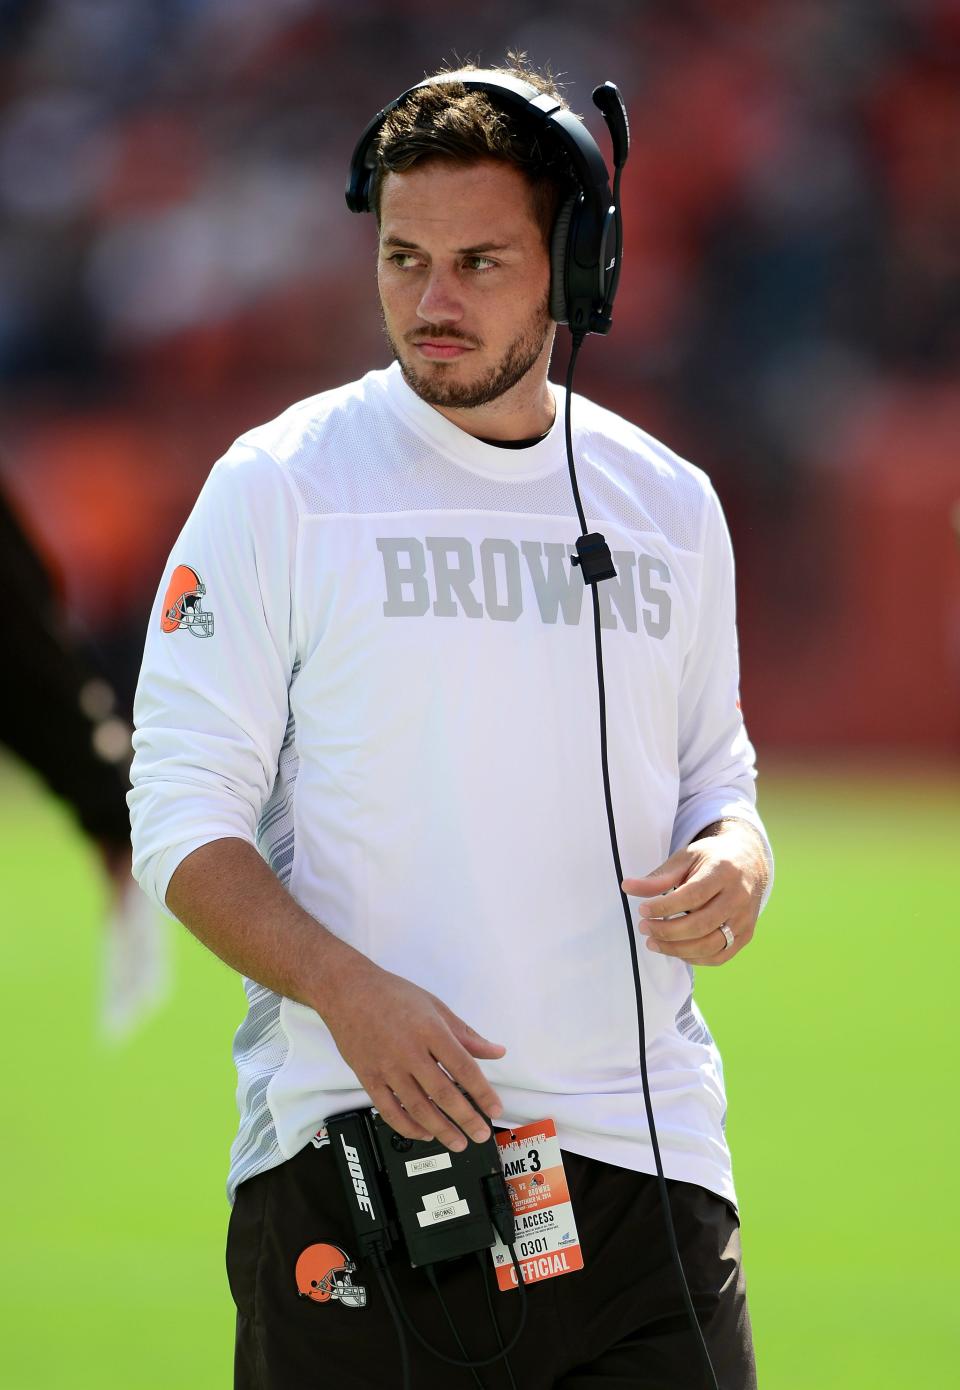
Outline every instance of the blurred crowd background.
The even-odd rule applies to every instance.
[[[386,364],[374,286],[374,224],[348,214],[342,192],[353,142],[376,109],[447,59],[500,62],[511,47],[563,78],[566,94],[608,153],[607,135],[589,93],[607,77],[622,86],[634,141],[623,184],[626,252],[613,333],[584,349],[577,387],[645,428],[712,474],[726,506],[737,551],[745,712],[760,751],[960,754],[960,0],[487,0],[482,7],[408,0],[0,0],[0,480],[60,578],[73,624],[130,705],[149,610],[172,542],[210,466],[236,435],[297,399]]]

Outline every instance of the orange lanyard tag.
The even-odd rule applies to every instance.
[[[517,1232],[515,1250],[525,1284],[531,1284],[583,1268],[583,1260],[554,1121],[547,1119],[512,1130],[497,1131],[496,1136],[505,1178],[510,1192]],[[517,1289],[517,1278],[509,1250],[498,1238],[490,1250],[500,1290]]]

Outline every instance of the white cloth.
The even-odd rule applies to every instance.
[[[135,875],[159,904],[175,867],[196,847],[225,835],[255,842],[297,900],[328,927],[383,966],[426,987],[508,1053],[481,1066],[502,1097],[509,1124],[554,1116],[563,1147],[627,1168],[654,1171],[641,1091],[635,995],[603,804],[591,601],[569,559],[578,531],[566,468],[560,388],[554,429],[526,450],[501,449],[468,436],[413,394],[395,366],[301,403],[241,438],[213,470],[174,548],[149,631],[137,698],[132,810]],[[732,552],[719,505],[706,476],[641,431],[580,397],[573,398],[574,457],[589,528],[605,532],[620,572],[601,591],[612,789],[625,874],[645,874],[716,819],[735,815],[756,825],[753,754],[739,711]],[[235,1039],[241,1117],[228,1187],[296,1153],[328,1114],[369,1102],[316,1012],[246,981],[250,1010]],[[665,1172],[734,1199],[720,1058],[691,997],[691,970],[640,946],[650,1083]],[[197,573],[215,629],[161,631],[160,602],[175,565]]]
[[[100,1022],[103,1035],[112,1044],[126,1041],[169,1001],[172,985],[169,920],[130,878],[112,904],[104,927],[101,970],[102,980]]]

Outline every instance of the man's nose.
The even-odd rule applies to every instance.
[[[435,268],[431,272],[417,309],[418,315],[427,322],[439,324],[444,323],[454,324],[462,318],[463,312],[462,302],[458,292],[455,277],[444,271]]]

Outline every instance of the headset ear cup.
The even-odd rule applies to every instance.
[[[571,195],[561,206],[558,212],[551,237],[551,270],[549,311],[552,318],[560,324],[568,323],[568,308],[566,300],[566,272],[571,222],[577,202],[577,195]]]

